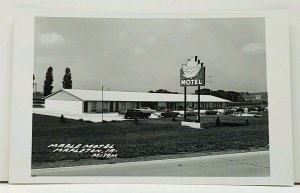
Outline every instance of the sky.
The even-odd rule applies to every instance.
[[[265,23],[263,18],[118,18],[94,19],[88,18],[49,18],[41,17],[35,19],[35,40],[34,73],[38,91],[43,91],[43,84],[48,66],[52,66],[54,79],[53,86],[53,92],[62,88],[62,80],[67,66],[71,69],[73,84],[73,89],[89,89],[100,90],[102,84],[105,90],[132,91],[147,92],[151,90],[165,89],[182,93],[184,88],[180,86],[180,78],[179,74],[181,66],[186,63],[188,59],[197,55],[206,68],[206,86],[200,88],[209,88],[215,90],[228,90],[240,92],[267,92],[266,77]],[[193,92],[198,87],[189,87],[188,92]]]

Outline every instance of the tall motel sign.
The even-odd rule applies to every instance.
[[[180,70],[180,86],[184,86],[184,121],[186,121],[186,106],[187,108],[186,102],[187,86],[198,86],[198,120],[200,123],[200,86],[205,86],[205,68],[198,58],[197,56],[194,57],[188,60],[186,64],[182,64],[182,68]]]

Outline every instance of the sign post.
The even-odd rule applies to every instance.
[[[184,86],[184,121],[186,121],[186,95],[187,86],[198,86],[198,120],[200,124],[200,86],[205,86],[205,68],[198,58],[197,56],[194,57],[188,60],[186,64],[182,64],[182,68],[180,70],[180,85],[183,86]]]
[[[198,86],[198,94],[197,92],[198,96],[198,120],[200,124],[200,86]]]
[[[186,96],[187,88],[185,85],[184,90],[184,121],[186,121]]]

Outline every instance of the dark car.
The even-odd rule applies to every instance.
[[[120,115],[124,115],[126,113],[126,109],[122,109],[118,112]]]
[[[174,117],[172,116],[176,117],[181,113],[177,112],[174,112],[170,110],[165,110],[165,111],[161,113],[161,117],[167,117],[165,118],[170,117]]]
[[[218,112],[217,111],[209,110],[205,112],[205,115],[216,115]]]
[[[235,111],[231,109],[226,109],[224,113],[226,115],[230,115],[234,114]]]
[[[186,116],[196,116],[197,114],[197,112],[193,111],[186,111]]]
[[[127,110],[124,116],[126,118],[124,119],[132,118],[130,119],[135,118],[147,118],[152,114],[148,113],[144,113],[140,110],[136,110],[130,109],[131,110]]]

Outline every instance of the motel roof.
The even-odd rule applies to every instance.
[[[140,102],[184,102],[184,95],[182,94],[153,93],[133,92],[113,91],[103,91],[103,101],[115,101]],[[56,94],[60,92],[64,92],[82,101],[102,101],[102,91],[94,90],[67,89],[62,89],[43,98],[45,99],[49,99]],[[229,102],[231,101],[210,95],[200,95],[200,102]],[[187,94],[187,102],[197,102],[198,100],[197,95],[193,94]]]

